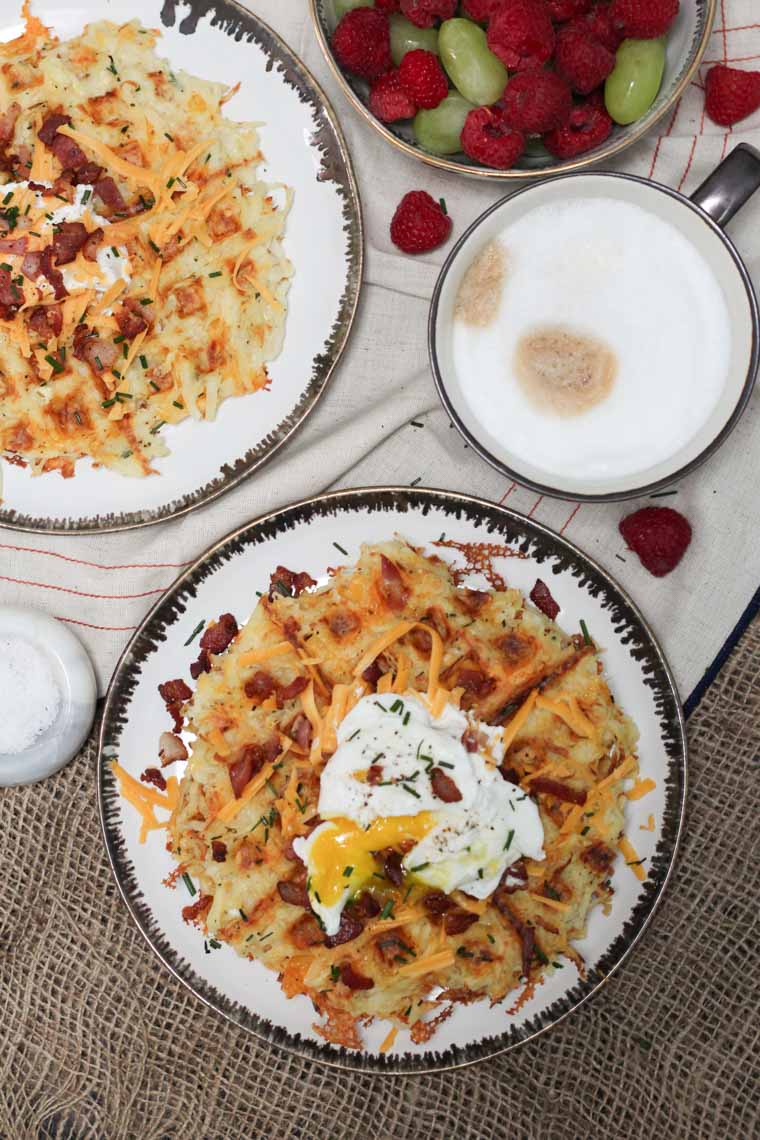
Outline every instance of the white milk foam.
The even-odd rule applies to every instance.
[[[634,474],[672,456],[696,434],[715,408],[726,380],[730,357],[730,321],[724,294],[706,260],[672,224],[636,205],[612,198],[597,198],[539,206],[505,229],[498,238],[506,253],[506,273],[498,317],[488,328],[472,328],[457,320],[452,331],[453,361],[469,411],[498,443],[498,448],[556,475],[590,479]],[[618,357],[618,375],[610,395],[597,406],[570,419],[537,410],[525,397],[512,371],[516,344],[522,335],[544,325],[561,326],[604,340]]]

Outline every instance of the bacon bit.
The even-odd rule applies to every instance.
[[[54,140],[58,137],[58,128],[63,125],[70,125],[71,121],[70,117],[61,113],[51,113],[46,116],[42,123],[37,137],[49,148],[52,146]],[[18,105],[12,103],[12,107]]]
[[[460,586],[469,576],[479,574],[486,578],[492,588],[498,592],[507,589],[505,579],[494,568],[493,563],[495,559],[513,557],[524,559],[529,558],[528,554],[505,545],[491,543],[463,542],[442,539],[432,544],[438,547],[456,550],[463,556],[465,563],[464,568],[450,567],[451,576],[456,585]]]
[[[277,890],[280,897],[287,904],[300,907],[305,909],[309,909],[310,905],[309,897],[305,882],[296,880],[282,880],[277,883]]]
[[[199,642],[200,648],[214,654],[219,654],[227,649],[230,643],[238,632],[238,626],[235,617],[229,613],[221,614],[219,619],[205,630]]]
[[[361,674],[363,680],[372,686],[376,686],[382,674],[382,672],[378,658],[367,667]]]
[[[11,272],[0,268],[0,318],[11,321],[23,304],[25,299],[23,289],[13,282]]]
[[[93,186],[93,193],[98,196],[105,205],[118,212],[123,212],[126,208],[126,203],[117,185],[112,177],[106,176],[97,180]]]
[[[524,889],[527,885],[528,881],[528,874],[524,859],[522,858],[506,868],[502,876],[498,889],[508,894]]]
[[[239,798],[243,790],[252,778],[267,764],[272,762],[281,751],[279,737],[275,736],[264,744],[250,744],[243,747],[234,761],[229,767],[229,774],[235,798]]]
[[[422,899],[422,903],[431,915],[441,915],[452,908],[455,904],[447,895],[440,891],[433,891],[425,895]]]
[[[27,326],[41,339],[46,341],[60,335],[62,329],[63,317],[61,307],[54,305],[40,306],[33,307],[26,315]]]
[[[546,615],[550,620],[555,620],[560,611],[560,607],[553,597],[549,589],[541,579],[537,579],[535,584],[529,595],[530,599],[538,609]]]
[[[454,781],[440,767],[432,767],[430,774],[431,787],[434,795],[439,799],[446,803],[460,802],[462,798],[462,794]]]
[[[134,339],[138,334],[148,329],[149,323],[141,311],[142,307],[135,299],[127,299],[114,314],[121,335],[130,340]]]
[[[103,167],[93,162],[88,161],[72,172],[75,176],[74,181],[79,184],[89,185],[93,185],[98,182],[103,172]],[[69,174],[66,170],[63,174]]]
[[[202,673],[209,673],[211,670],[211,661],[210,656],[207,650],[201,650],[196,661],[191,664],[189,670],[192,678],[196,681]]]
[[[88,240],[89,234],[83,222],[61,222],[53,238],[52,249],[58,266],[68,264],[75,260],[77,254],[83,247]]]
[[[463,688],[467,694],[471,694],[475,698],[482,698],[488,695],[496,685],[495,679],[488,677],[481,669],[464,668],[457,671],[455,675],[455,682],[456,686]]]
[[[203,284],[199,281],[194,281],[187,285],[175,287],[173,292],[179,314],[183,318],[205,310],[206,306]]]
[[[28,239],[27,235],[22,237],[0,239],[0,252],[7,253],[19,256],[25,253],[27,249]],[[2,223],[2,219],[0,219],[0,226]]]
[[[484,734],[470,726],[467,727],[462,734],[461,741],[467,752],[474,753],[486,744],[486,739]]]
[[[262,671],[257,671],[253,676],[246,681],[244,687],[244,693],[250,699],[264,700],[275,692],[276,683],[269,673]]]
[[[68,294],[64,284],[63,277],[59,270],[54,267],[52,259],[53,257],[53,248],[50,246],[39,252],[39,272],[49,283],[53,287],[55,300],[63,300]],[[22,261],[22,272],[24,263]]]
[[[182,917],[184,922],[199,926],[205,919],[210,909],[213,902],[213,896],[201,894],[196,902],[182,908]]]
[[[12,102],[5,111],[0,114],[0,144],[5,145],[10,142],[13,137],[17,120],[21,111],[20,103]]]
[[[82,248],[83,257],[87,260],[94,262],[97,260],[97,253],[104,236],[104,231],[100,226],[89,233],[87,240]]]
[[[180,737],[172,733],[164,732],[159,739],[159,757],[163,768],[174,762],[186,760],[188,756],[188,752],[186,747]]]
[[[294,945],[300,949],[306,949],[313,946],[325,944],[325,939],[315,915],[309,913],[303,915],[290,927],[289,934]]]
[[[293,699],[301,693],[308,687],[309,679],[304,675],[295,677],[287,686],[278,686],[277,693],[278,701],[281,705]]]
[[[402,576],[397,566],[382,553],[380,557],[381,569],[381,575],[377,585],[378,592],[387,607],[397,612],[403,610],[408,600],[410,593],[409,589],[405,586]]]
[[[145,769],[140,776],[140,780],[147,784],[156,786],[162,791],[166,791],[166,781],[159,769],[153,767]]]
[[[362,917],[373,918],[381,913],[382,907],[370,890],[366,890],[354,901],[353,905]]]
[[[333,612],[327,619],[328,628],[335,637],[340,639],[351,633],[355,632],[361,626],[361,621],[359,617],[350,610],[345,609]]]
[[[460,934],[467,930],[472,924],[478,921],[479,915],[460,908],[446,914],[444,918],[444,929],[446,934],[452,936]]]
[[[529,777],[531,792],[548,794],[561,801],[582,805],[586,803],[587,795],[586,790],[574,788],[557,780],[540,776],[531,781]]]
[[[381,765],[375,764],[371,764],[367,770],[366,778],[366,782],[371,785],[377,785],[382,780],[383,770]]]
[[[329,948],[333,948],[346,943],[355,939],[362,933],[364,928],[363,923],[359,917],[347,906],[343,911],[341,915],[340,924],[339,928],[335,935],[326,937],[324,943]]]
[[[401,886],[404,878],[404,872],[401,854],[396,850],[391,848],[379,853],[379,858],[386,878],[393,884],[397,886]]]
[[[374,980],[361,974],[349,963],[343,963],[340,968],[341,982],[353,991],[360,990],[368,990],[374,987]]]
[[[183,679],[176,679],[159,684],[158,689],[159,693],[166,704],[182,703],[192,697],[192,690]]]
[[[217,839],[213,839],[211,843],[212,855],[213,860],[217,862],[222,862],[226,861],[227,855],[227,845],[221,840]]]
[[[317,582],[306,572],[294,572],[279,564],[270,577],[269,600],[272,601],[275,593],[296,598],[307,589],[316,586]]]
[[[294,719],[289,730],[289,735],[303,750],[308,752],[310,748],[312,737],[312,726],[310,720],[302,713],[298,713]]]
[[[493,902],[499,911],[515,930],[520,938],[522,957],[522,974],[526,979],[530,978],[531,968],[536,944],[534,927],[523,922],[519,916],[512,910],[505,897],[506,893],[503,889],[499,889],[493,896]]]

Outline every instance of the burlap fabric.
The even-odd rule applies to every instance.
[[[760,718],[760,620],[756,621],[689,724],[692,749],[687,829],[675,875],[656,920],[631,960],[593,1002],[547,1034],[506,1056],[458,1071],[414,1078],[362,1077],[318,1065],[261,1045],[202,1006],[158,962],[131,923],[107,868],[95,807],[93,743],[59,776],[31,788],[6,790],[0,799],[0,876],[4,897],[0,915],[0,1134],[4,1140],[50,1140],[191,1138],[195,1140],[407,1140],[448,1140],[645,1138],[743,1140],[757,1135],[757,1067],[760,1002],[757,981],[757,806],[752,770],[757,761]]]

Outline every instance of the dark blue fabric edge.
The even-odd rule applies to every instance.
[[[759,587],[721,648],[684,704],[684,713],[687,720],[698,706],[709,687],[712,685],[720,670],[736,647],[742,635],[760,609],[760,587]]]

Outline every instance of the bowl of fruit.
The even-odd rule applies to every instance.
[[[353,107],[392,145],[432,166],[470,176],[511,179],[560,173],[608,160],[639,139],[669,112],[694,75],[706,50],[718,0],[309,0],[317,35],[332,71]]]

